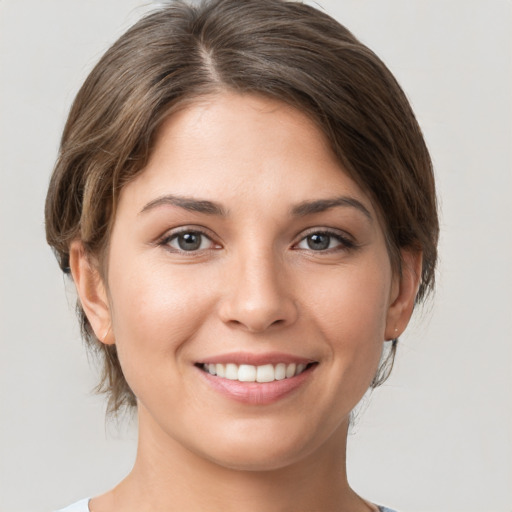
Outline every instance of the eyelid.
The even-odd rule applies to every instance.
[[[333,237],[339,241],[344,250],[356,249],[359,246],[352,235],[345,231],[333,228],[318,227],[314,227],[300,233],[297,240],[293,245],[294,248],[309,236],[315,234],[319,234]],[[325,253],[332,251],[336,251],[338,247],[333,248],[320,251],[315,251],[312,249],[297,249],[300,250],[308,250],[312,252]]]
[[[212,234],[210,230],[201,226],[188,225],[184,226],[181,226],[167,230],[165,233],[156,240],[156,244],[160,246],[165,246],[166,248],[174,253],[185,254],[190,256],[194,254],[201,253],[211,250],[221,248],[221,244],[215,240],[216,237]],[[187,233],[196,233],[207,238],[212,243],[213,247],[206,249],[200,249],[193,251],[186,251],[169,246],[170,239],[171,240],[182,234],[186,234]]]
[[[160,246],[165,246],[172,252],[191,255],[215,249],[221,249],[223,245],[215,240],[219,238],[208,229],[203,226],[191,225],[186,225],[173,228],[168,230],[156,240],[156,244]],[[344,251],[357,248],[358,244],[352,235],[346,231],[334,228],[318,227],[313,227],[301,232],[296,238],[296,240],[292,245],[292,249],[305,250],[309,249],[298,249],[297,245],[309,236],[315,234],[320,234],[332,237],[338,240]],[[196,233],[210,240],[214,247],[206,249],[201,249],[193,251],[186,251],[169,247],[169,241],[183,233]],[[331,251],[335,251],[339,248],[335,248],[327,249],[323,251],[317,251],[309,250],[313,252],[323,253],[327,253]]]

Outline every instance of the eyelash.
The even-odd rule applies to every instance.
[[[303,242],[307,243],[307,239],[313,235],[329,237],[329,246],[333,238],[339,243],[339,246],[333,247],[328,247],[327,249],[317,250],[310,248],[297,248],[297,250],[306,250],[314,253],[327,254],[338,251],[349,251],[357,248],[357,244],[348,236],[344,235],[337,231],[323,229],[313,229],[306,233],[295,246]]]
[[[185,228],[167,235],[158,242],[158,245],[165,247],[170,251],[182,254],[188,255],[192,255],[195,253],[212,250],[216,247],[204,249],[186,250],[185,249],[172,247],[170,244],[173,240],[179,240],[179,237],[185,235],[193,235],[208,239],[212,245],[217,245],[207,233],[203,231],[198,229]],[[203,239],[200,243],[202,245],[204,241]]]
[[[336,231],[321,229],[312,229],[301,237],[299,241],[293,245],[293,250],[300,250],[309,251],[313,253],[328,254],[338,251],[348,251],[356,249],[357,245],[351,238]],[[204,231],[197,229],[185,228],[165,236],[158,242],[158,246],[162,246],[173,252],[191,256],[200,252],[214,250],[221,247],[212,240],[211,236]],[[205,238],[213,245],[217,245],[217,247],[199,248],[191,250],[187,250],[177,247],[173,247],[169,244],[174,240],[179,240],[179,237],[185,235],[193,235]],[[308,238],[314,236],[324,236],[329,238],[328,244],[330,245],[333,239],[339,243],[339,246],[333,247],[328,247],[325,249],[317,250],[310,248],[305,248],[297,247],[303,242],[307,243]],[[200,245],[205,241],[201,240]]]

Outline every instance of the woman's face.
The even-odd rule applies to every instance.
[[[147,168],[121,192],[108,258],[108,313],[120,360],[127,381],[138,398],[141,436],[187,450],[226,467],[249,469],[269,469],[291,464],[318,452],[334,450],[344,439],[350,411],[366,391],[378,367],[384,340],[393,338],[401,284],[392,271],[380,221],[368,197],[340,167],[321,132],[304,114],[282,103],[256,96],[224,93],[206,98],[170,117],[162,127]]]

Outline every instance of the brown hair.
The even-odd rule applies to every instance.
[[[101,263],[107,247],[120,189],[144,169],[157,131],[163,120],[177,109],[201,96],[223,90],[261,94],[286,102],[309,115],[326,135],[343,168],[369,195],[382,217],[391,261],[400,272],[400,248],[410,248],[423,252],[423,266],[417,301],[421,301],[433,286],[437,251],[438,225],[435,190],[431,161],[418,124],[403,91],[381,60],[341,25],[326,14],[307,5],[283,0],[210,0],[195,6],[176,1],[143,18],[124,34],[104,55],[85,81],[72,106],[63,134],[58,160],[51,179],[45,208],[47,240],[54,250],[62,270],[69,273],[69,250],[72,240],[81,239],[86,251]],[[135,398],[123,375],[114,345],[104,345],[96,338],[79,302],[77,307],[85,340],[103,357],[103,373],[97,390],[109,393],[109,411],[116,411],[123,405],[135,405]],[[394,341],[389,355],[382,365],[372,385],[377,386],[386,379],[391,368],[396,346]]]

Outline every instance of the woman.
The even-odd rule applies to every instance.
[[[132,472],[113,490],[69,507],[67,511],[252,510],[357,511],[386,510],[359,497],[346,482],[345,452],[350,413],[368,388],[377,386],[389,375],[397,342],[417,304],[433,286],[438,230],[434,184],[430,159],[414,115],[401,89],[383,63],[343,27],[322,12],[301,4],[279,0],[213,0],[194,7],[178,1],[142,19],[109,49],[83,85],[70,112],[46,203],[47,236],[63,271],[70,272],[79,294],[79,312],[86,341],[104,360],[100,389],[109,395],[109,413],[136,406],[139,424],[138,454]]]

